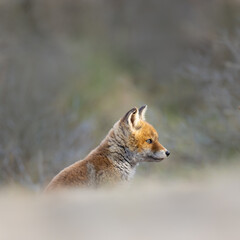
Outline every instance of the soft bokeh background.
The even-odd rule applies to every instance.
[[[0,213],[0,240],[65,239],[173,239],[238,240],[240,235],[240,188],[240,45],[240,0],[112,0],[0,0]],[[159,164],[147,163],[139,166],[134,180],[124,190],[119,186],[114,189],[92,191],[82,190],[49,196],[41,196],[42,190],[54,175],[66,166],[82,158],[99,143],[116,121],[134,106],[139,107],[144,104],[148,105],[147,119],[158,130],[161,143],[172,152],[170,157]]]
[[[240,124],[240,47],[240,2],[236,0],[191,1],[187,0],[160,1],[156,0],[143,1],[139,0],[123,1],[95,0],[0,0],[0,181],[2,185],[12,183],[35,189],[42,188],[59,170],[83,157],[98,144],[115,122],[132,107],[147,104],[149,108],[147,115],[148,121],[154,125],[160,134],[160,142],[171,151],[171,157],[162,164],[143,164],[138,170],[138,177],[156,176],[166,178],[190,176],[194,170],[225,163],[228,165],[239,160]]]

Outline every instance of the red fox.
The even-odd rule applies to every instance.
[[[145,121],[145,113],[147,109],[146,104],[138,109],[136,107],[127,112],[124,117],[114,124],[113,128],[109,132],[100,144],[100,145],[93,150],[82,160],[78,161],[66,168],[56,175],[46,188],[46,191],[63,187],[96,186],[95,187],[107,184],[112,184],[123,181],[126,181],[132,178],[135,172],[136,166],[141,162],[159,162],[170,155],[169,151],[158,142],[158,133],[150,124]]]

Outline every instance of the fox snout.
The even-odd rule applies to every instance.
[[[164,150],[160,150],[155,152],[149,152],[149,157],[151,157],[155,160],[162,160],[169,156],[170,155],[170,151],[169,151],[165,149]]]
[[[153,144],[152,149],[152,151],[155,152],[156,157],[158,156],[160,158],[165,158],[169,156],[170,155],[170,151],[169,151],[162,145],[157,141]]]
[[[170,151],[166,150],[161,150],[160,152],[161,154],[164,158],[169,156],[170,155]]]

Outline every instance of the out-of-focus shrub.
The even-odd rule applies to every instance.
[[[240,39],[240,32],[236,31],[234,35],[225,34],[212,42],[211,46],[202,53],[191,54],[182,76],[190,82],[194,89],[195,96],[191,97],[198,100],[196,106],[192,105],[194,114],[188,120],[189,125],[193,126],[198,131],[199,142],[204,146],[206,150],[211,149],[210,152],[231,156],[239,152],[240,133],[240,112],[238,108],[240,101],[240,82],[239,78],[240,68],[240,47],[239,43]]]
[[[161,143],[171,150],[171,160],[166,163],[165,169],[169,166],[175,172],[179,165],[188,167],[192,163],[204,163],[228,155],[237,153],[239,138],[239,114],[236,110],[239,103],[238,65],[239,59],[239,34],[230,39],[213,40],[218,28],[234,28],[238,15],[239,3],[229,0],[205,2],[201,1],[162,1],[154,0],[146,1],[70,0],[2,0],[0,4],[0,183],[15,182],[31,186],[42,185],[64,167],[84,156],[103,138],[113,123],[132,107],[149,104],[147,119],[159,130]],[[159,172],[159,165],[144,165],[144,169]],[[187,60],[185,52],[191,47],[195,53],[200,49],[201,54],[191,54]],[[184,66],[179,74],[175,74],[181,62]]]

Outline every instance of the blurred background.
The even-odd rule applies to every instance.
[[[30,189],[41,189],[61,169],[82,158],[102,140],[115,122],[134,106],[148,105],[147,120],[158,130],[161,143],[172,152],[170,158],[160,164],[143,164],[138,168],[136,178],[143,179],[153,176],[158,179],[189,178],[209,167],[224,166],[234,166],[240,159],[240,31],[240,0],[213,0],[209,1],[197,0],[147,0],[117,0],[113,1],[105,0],[0,0],[0,185],[17,184]]]

